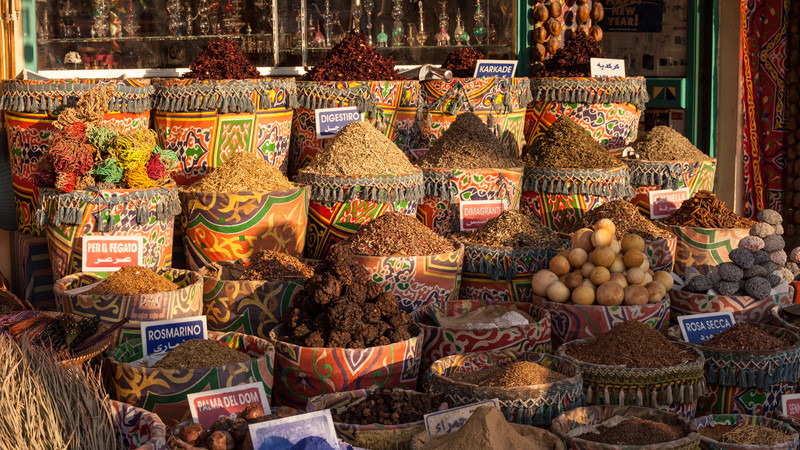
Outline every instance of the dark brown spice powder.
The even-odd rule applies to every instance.
[[[732,350],[749,350],[756,351],[771,350],[785,348],[791,345],[791,340],[785,337],[777,337],[761,329],[745,323],[737,323],[732,327],[725,331],[716,335],[702,344],[704,346]]]
[[[461,233],[456,237],[468,244],[475,244],[489,246],[498,246],[518,248],[555,249],[564,245],[564,239],[558,236],[558,234],[542,224],[538,219],[530,215],[526,215],[518,211],[506,210],[498,216],[489,220],[472,233]]]
[[[622,167],[624,163],[613,156],[596,142],[589,133],[566,115],[562,115],[541,135],[535,139],[533,143],[526,148],[523,155],[523,159],[527,165],[539,167],[558,168],[597,169]]]
[[[653,240],[661,238],[673,238],[674,234],[669,231],[663,226],[650,220],[639,212],[638,208],[630,202],[619,199],[606,202],[598,207],[586,212],[581,222],[573,227],[569,232],[574,232],[581,228],[592,228],[596,222],[604,218],[612,220],[616,226],[615,238],[620,239],[630,233],[636,234],[646,240]]]
[[[586,433],[578,436],[578,438],[594,442],[616,445],[648,445],[664,443],[676,440],[686,436],[686,433],[678,426],[653,421],[634,417],[631,417],[612,427],[598,426],[599,433]]]
[[[260,280],[269,281],[289,279],[303,279],[308,278],[314,275],[314,270],[309,266],[296,258],[281,252],[263,250],[253,254],[249,259],[249,263],[239,279],[242,280]]]
[[[526,361],[517,361],[510,364],[485,368],[479,370],[458,372],[450,376],[452,380],[460,382],[474,384],[481,387],[519,387],[553,383],[567,378],[566,376],[534,362]]]
[[[179,289],[178,285],[148,268],[139,266],[126,266],[113,273],[106,279],[96,285],[86,293],[93,295],[126,295],[151,294]]]
[[[356,255],[375,256],[410,256],[433,255],[451,252],[457,247],[456,243],[435,233],[420,222],[415,217],[399,213],[389,212],[365,224],[361,225],[357,233],[341,243],[349,252]]]

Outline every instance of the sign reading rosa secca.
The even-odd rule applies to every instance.
[[[141,322],[141,331],[144,356],[154,353],[162,353],[173,349],[183,342],[192,339],[207,339],[207,333],[206,316],[196,316],[183,318],[155,321]]]
[[[343,127],[352,122],[359,121],[363,121],[364,115],[355,107],[344,107],[342,108],[324,108],[315,110],[316,134],[317,139],[327,139],[332,137]]]
[[[514,75],[517,64],[517,60],[477,60],[474,77],[489,77],[512,78]]]

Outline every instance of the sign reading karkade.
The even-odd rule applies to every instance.
[[[116,271],[123,267],[135,265],[142,266],[143,262],[144,238],[140,236],[83,236],[82,241],[82,272],[107,272]]]

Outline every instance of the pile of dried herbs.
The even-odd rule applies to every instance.
[[[650,161],[709,161],[713,159],[702,152],[693,145],[689,140],[669,126],[657,126],[650,130],[630,145],[642,159]]]
[[[518,211],[506,210],[501,215],[489,220],[472,233],[461,234],[458,238],[468,244],[473,244],[489,246],[498,246],[520,248],[555,249],[563,245],[565,241],[558,234],[542,224],[538,219],[530,215],[526,215]]]
[[[417,163],[423,168],[464,169],[499,168],[503,169],[510,168],[520,165],[517,161],[509,156],[508,152],[489,128],[478,116],[470,112],[460,114],[450,126]]]
[[[585,129],[563,114],[548,128],[546,132],[535,139],[533,143],[524,150],[523,159],[526,164],[531,166],[553,168],[594,169],[606,169],[624,166],[623,162],[614,157],[597,142],[591,136]]]
[[[185,189],[190,192],[221,192],[225,193],[242,192],[269,192],[288,189],[292,189],[296,186],[287,179],[281,172],[266,161],[249,152],[240,152],[235,154],[227,161],[197,182]]]
[[[388,212],[365,224],[361,225],[357,233],[341,243],[349,252],[356,255],[375,256],[403,256],[432,255],[452,252],[455,248],[454,242],[437,234],[428,228],[413,216],[392,212]]]

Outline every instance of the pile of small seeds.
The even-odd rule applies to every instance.
[[[755,445],[759,446],[776,445],[792,439],[780,430],[758,425],[745,425],[731,426],[718,424],[714,426],[706,427],[700,429],[700,434],[718,442],[742,445]]]
[[[179,289],[178,285],[148,268],[139,266],[126,266],[113,273],[106,279],[96,285],[87,292],[87,294],[94,295],[126,295],[151,294],[170,291]]]
[[[630,145],[642,159],[650,161],[710,161],[712,158],[703,153],[692,144],[689,140],[669,126],[657,126],[650,130]]]
[[[330,143],[326,146],[304,170],[308,172],[324,175],[353,176],[396,175],[411,173],[418,170],[395,144],[371,125],[364,122],[356,121],[345,126],[332,138]]]
[[[446,169],[461,168],[466,169],[499,168],[503,169],[515,167],[519,165],[517,161],[509,156],[508,152],[489,128],[478,116],[470,112],[460,114],[450,126],[418,162],[422,168],[441,168]]]
[[[490,367],[472,371],[458,372],[448,377],[455,381],[472,384],[482,387],[512,387],[529,386],[553,383],[567,378],[567,376],[530,361],[517,361],[507,365]]]
[[[452,241],[437,234],[425,226],[414,217],[400,213],[388,212],[377,218],[360,226],[358,232],[341,243],[349,252],[356,255],[375,256],[404,256],[433,255],[451,252],[456,248],[456,244]]]
[[[260,280],[269,281],[302,278],[309,278],[313,276],[314,272],[313,268],[307,265],[296,258],[281,252],[263,250],[253,254],[250,258],[249,263],[239,279],[242,280]]]
[[[472,47],[467,47],[455,50],[449,53],[441,67],[452,71],[454,77],[462,78],[473,77],[477,63],[477,61],[485,58],[485,54]]]
[[[277,169],[272,166],[266,161],[248,152],[238,152],[224,163],[209,174],[185,189],[191,192],[269,192],[294,188],[295,186]]]
[[[370,393],[360,401],[352,403],[343,411],[332,411],[333,420],[339,423],[358,424],[362,425],[373,424],[391,425],[406,424],[422,420],[424,415],[438,410],[445,401],[444,396],[405,390],[394,390],[390,388],[380,388]]]
[[[314,67],[305,74],[302,79],[306,81],[376,81],[404,79],[394,67],[395,65],[393,58],[384,56],[377,52],[369,43],[369,39],[365,34],[353,31],[327,52],[318,65]]]
[[[565,115],[562,115],[548,128],[546,132],[535,139],[533,143],[526,148],[523,155],[524,162],[528,165],[537,167],[589,169],[614,168],[624,166],[623,162],[613,156],[596,141],[592,137],[586,130]]]
[[[668,217],[661,221],[666,224],[689,227],[712,228],[749,228],[755,225],[753,221],[744,217],[740,216],[733,211],[725,207],[725,203],[716,197],[712,192],[704,190],[700,190],[690,199],[683,202],[678,210]]]
[[[167,369],[195,369],[212,367],[216,367],[239,362],[246,362],[253,359],[247,354],[226,346],[217,341],[209,339],[190,339],[180,344],[174,349],[170,351],[160,360],[153,365],[154,368]]]
[[[486,222],[473,232],[459,235],[459,239],[468,244],[473,244],[489,246],[499,246],[519,248],[556,249],[564,244],[564,239],[560,238],[557,233],[545,226],[537,219],[530,215],[526,215],[518,211],[507,210],[498,216]]]
[[[687,435],[679,426],[662,423],[634,417],[630,417],[612,427],[608,427],[601,425],[597,427],[598,433],[585,433],[578,436],[578,438],[594,442],[615,445],[647,445],[658,444],[677,440],[682,438]]]
[[[633,320],[621,323],[605,333],[601,334],[591,341],[567,345],[566,353],[582,362],[604,365],[623,366],[630,368],[648,368],[672,366],[695,360],[696,356],[690,350],[682,348],[676,345],[655,329],[643,323]]]
[[[646,240],[655,240],[661,238],[671,238],[675,236],[665,228],[653,222],[639,212],[636,206],[629,202],[624,200],[619,199],[607,202],[594,209],[586,212],[581,222],[575,226],[570,232],[574,232],[581,228],[593,228],[595,223],[602,219],[608,219],[613,221],[616,226],[615,238],[620,239],[625,235],[631,233],[636,234]]]
[[[750,324],[742,323],[737,323],[732,327],[704,342],[702,345],[715,348],[731,350],[750,350],[754,351],[771,350],[785,348],[792,344],[791,340],[787,337],[778,337],[771,334]]]

